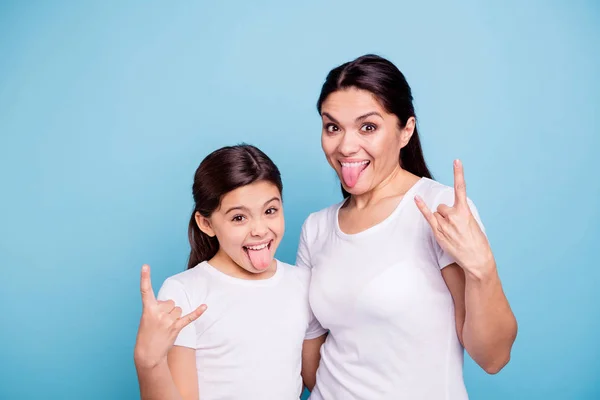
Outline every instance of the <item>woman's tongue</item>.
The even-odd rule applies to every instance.
[[[261,271],[266,270],[269,266],[272,260],[271,253],[269,248],[270,247],[266,246],[262,249],[258,250],[253,250],[247,247],[247,252],[251,262],[254,268]]]
[[[352,188],[355,186],[362,171],[366,168],[367,164],[362,164],[360,165],[342,166],[342,177],[346,186]]]

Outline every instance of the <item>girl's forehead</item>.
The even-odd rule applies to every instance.
[[[227,193],[221,200],[221,210],[227,211],[230,207],[260,208],[268,205],[273,202],[281,202],[281,195],[277,186],[270,182],[266,181],[261,181],[240,187]]]

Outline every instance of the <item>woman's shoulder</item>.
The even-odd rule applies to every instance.
[[[424,177],[420,181],[417,189],[417,193],[425,202],[430,207],[434,207],[438,205],[442,202],[446,202],[449,200],[453,200],[454,196],[454,191],[453,187],[444,184],[432,179]]]
[[[303,229],[317,228],[321,226],[329,226],[334,219],[334,217],[341,206],[345,200],[345,199],[338,202],[314,212],[310,213],[303,223]]]

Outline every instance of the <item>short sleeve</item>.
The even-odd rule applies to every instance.
[[[323,335],[328,332],[322,326],[314,314],[311,307],[309,302],[308,306],[309,312],[309,319],[307,329],[305,335],[305,340],[314,339]],[[307,291],[310,284],[310,277],[312,273],[312,270],[308,270],[307,288]],[[297,267],[295,268],[307,268],[305,267]]]
[[[308,268],[310,270],[312,267],[308,245],[308,218],[303,224],[300,237],[296,259],[296,265],[302,267]]]
[[[319,322],[316,318],[311,309],[310,313],[310,317],[308,327],[305,334],[305,340],[315,339],[327,333],[327,330],[323,328]]]
[[[431,234],[433,241],[439,268],[442,269],[447,266],[456,262],[452,256],[443,250],[437,242],[432,232]],[[444,204],[453,207],[455,198],[453,189],[449,189],[440,194],[432,206],[431,210],[435,211],[440,204]],[[478,210],[473,201],[469,198],[467,200],[470,210],[485,236],[485,228],[481,220]]]
[[[190,303],[188,295],[183,284],[175,279],[169,278],[165,280],[157,295],[157,300],[163,301],[170,300],[174,301],[175,305],[182,309],[182,315],[186,315],[193,311],[192,305]],[[175,341],[174,345],[196,349],[196,330],[195,323],[190,323],[181,330]]]
[[[306,270],[307,275],[305,275],[306,285],[308,287],[310,280],[310,276],[312,273],[312,264],[309,249],[309,216],[303,224],[301,232],[296,260],[296,268],[302,268]],[[305,340],[315,339],[327,333],[327,330],[323,328],[315,316],[309,304],[309,321],[305,336]]]

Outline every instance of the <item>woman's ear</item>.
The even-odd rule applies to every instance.
[[[405,147],[407,145],[411,138],[414,132],[416,124],[416,120],[414,117],[410,117],[407,121],[404,128],[402,128],[400,132],[401,148]]]

